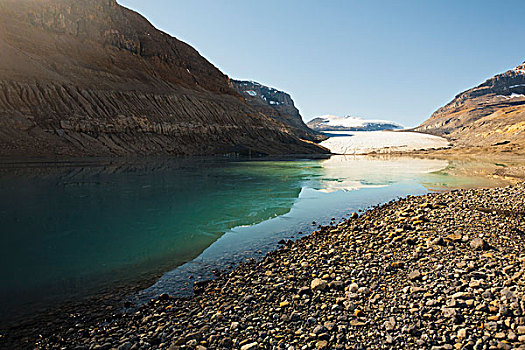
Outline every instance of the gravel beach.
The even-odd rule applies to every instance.
[[[353,349],[525,349],[525,215],[525,183],[501,188],[452,191],[402,199],[374,208],[340,223],[322,227],[317,231],[294,242],[285,242],[281,248],[259,261],[252,260],[206,284],[195,286],[195,296],[189,299],[174,299],[166,294],[131,312],[116,315],[102,323],[90,324],[79,323],[64,333],[37,339],[32,347],[50,349]]]

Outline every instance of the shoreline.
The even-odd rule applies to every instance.
[[[66,332],[80,322],[84,324],[92,324],[106,322],[118,316],[124,308],[125,302],[137,292],[147,287],[157,280],[154,276],[132,284],[128,284],[105,290],[90,296],[72,300],[59,304],[63,307],[56,307],[48,308],[44,311],[35,309],[33,315],[26,318],[17,318],[13,324],[3,325],[0,335],[0,348],[5,344],[27,344],[28,339],[35,339],[35,333],[43,334],[45,339],[45,334],[62,333]],[[369,156],[382,158],[387,157],[410,156],[425,158],[460,159],[461,155],[454,157],[450,155],[439,155],[432,151],[427,154],[408,153],[394,154],[370,154]],[[100,164],[96,162],[96,166],[115,166],[120,163],[115,159]],[[510,183],[522,180],[524,178],[516,177],[506,183]],[[493,176],[490,169],[481,175],[488,176]],[[503,153],[511,162],[515,156]],[[92,160],[89,165],[94,166]],[[520,173],[525,175],[525,170]]]
[[[43,338],[34,344],[37,348],[53,348],[63,346],[86,348],[96,344],[101,348],[129,348],[149,344],[156,348],[235,348],[248,349],[277,347],[279,343],[286,343],[294,348],[343,348],[361,343],[372,347],[425,348],[447,349],[451,346],[475,346],[479,342],[500,348],[525,347],[525,305],[518,302],[525,292],[522,274],[525,252],[521,247],[525,241],[523,212],[525,193],[525,184],[521,184],[495,189],[461,190],[407,197],[371,209],[362,215],[332,226],[324,226],[313,234],[287,244],[258,261],[251,260],[213,281],[197,286],[195,296],[188,299],[173,299],[166,295],[137,309],[136,313],[116,315],[102,324],[84,324],[52,337]],[[484,234],[479,252],[474,239],[478,234]],[[486,227],[494,227],[495,232],[487,232]]]
[[[86,324],[103,323],[122,313],[127,304],[131,309],[134,304],[128,304],[128,299],[135,294],[155,282],[161,274],[149,278],[140,280],[133,284],[124,284],[112,287],[94,294],[69,299],[54,305],[32,310],[34,314],[17,315],[12,318],[4,320],[2,326],[0,334],[0,349],[16,349],[21,348],[34,349],[35,339],[50,337],[57,333],[65,332],[79,323]]]

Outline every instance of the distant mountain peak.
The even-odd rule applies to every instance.
[[[306,124],[315,131],[372,131],[396,129],[400,129],[405,128],[401,125],[392,121],[382,120],[363,119],[362,117],[350,116],[342,117],[333,115],[323,115],[315,118]]]
[[[295,106],[292,97],[288,93],[266,86],[254,81],[245,81],[230,79],[233,88],[245,99],[247,103],[260,112],[288,126],[292,130],[294,134],[304,139],[311,141],[319,141],[325,139],[326,137],[312,130],[305,124],[299,111]]]

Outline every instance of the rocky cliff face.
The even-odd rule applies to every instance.
[[[303,139],[311,141],[320,141],[326,139],[323,135],[310,129],[304,122],[298,109],[295,107],[294,102],[288,93],[271,88],[252,81],[241,81],[232,79],[231,82],[233,87],[247,102],[251,106],[258,111],[273,118],[278,121],[290,126],[294,133]]]
[[[115,0],[1,0],[0,5],[0,156],[38,156],[61,155],[65,156],[166,154],[209,154],[239,152],[256,152],[269,154],[290,153],[323,153],[327,151],[311,143],[300,140],[291,128],[261,113],[246,103],[230,85],[228,78],[190,46],[156,29],[140,15],[117,4]]]
[[[426,121],[414,130],[445,136],[459,146],[488,146],[502,144],[508,144],[525,145],[525,62],[519,66],[506,72],[493,77],[476,87],[459,94],[447,105],[439,109]]]

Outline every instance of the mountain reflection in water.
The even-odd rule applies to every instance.
[[[5,163],[0,165],[1,278],[0,309],[2,316],[15,315],[35,307],[55,305],[60,302],[95,294],[123,285],[130,285],[164,275],[150,288],[138,294],[138,298],[147,298],[162,292],[185,294],[191,290],[192,281],[187,277],[208,278],[213,268],[228,268],[248,257],[256,257],[274,248],[279,239],[297,237],[297,231],[310,232],[315,229],[311,221],[327,225],[333,216],[340,218],[354,211],[409,194],[424,194],[428,189],[475,183],[481,180],[466,176],[459,178],[442,171],[450,166],[449,161],[426,159],[357,156],[353,157],[335,156],[329,159],[269,160],[236,160],[202,158],[120,161],[89,160],[82,163]]]

